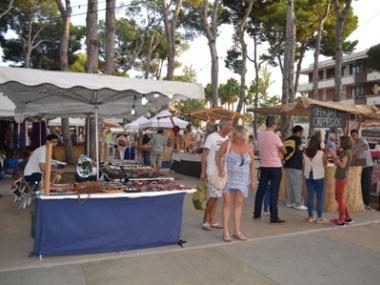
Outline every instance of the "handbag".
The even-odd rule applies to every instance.
[[[225,160],[224,165],[224,177],[220,177],[217,169],[216,173],[213,176],[210,182],[213,187],[220,191],[223,191],[227,182],[227,164]],[[230,150],[231,142],[229,142],[226,154],[225,155],[226,158]]]

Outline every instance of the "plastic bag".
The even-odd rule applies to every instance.
[[[194,193],[192,199],[193,204],[195,208],[195,209],[203,211],[206,209],[207,199],[207,183],[205,180],[201,180],[203,181],[200,181],[197,187],[197,192]]]

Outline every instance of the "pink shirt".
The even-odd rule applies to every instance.
[[[260,166],[263,167],[283,167],[279,155],[279,149],[283,144],[279,136],[272,131],[265,130],[261,132],[258,136],[257,145],[257,150],[259,151],[260,161],[261,159]]]

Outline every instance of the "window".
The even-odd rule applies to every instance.
[[[354,74],[359,74],[363,73],[364,69],[364,65],[363,61],[358,61],[351,64],[350,65],[350,74],[356,75]]]
[[[363,97],[363,90],[362,86],[358,85],[359,86],[353,86],[352,89],[352,97],[354,98],[358,98]]]

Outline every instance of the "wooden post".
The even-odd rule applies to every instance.
[[[50,194],[50,190],[51,172],[51,168],[52,152],[53,144],[52,144],[48,142],[46,146],[46,168],[44,174],[44,179],[43,183],[44,187],[44,191],[45,195],[49,196]]]

